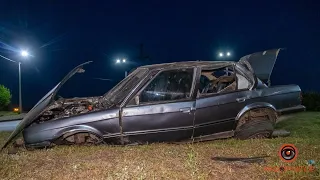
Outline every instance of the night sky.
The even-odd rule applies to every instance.
[[[87,1],[41,1],[37,2],[29,1],[1,0],[0,13],[0,54],[9,58],[22,61],[22,83],[23,103],[25,108],[30,108],[69,72],[75,66],[86,61],[95,61],[87,69],[86,73],[77,75],[64,86],[59,94],[63,97],[102,95],[124,77],[124,71],[143,64],[192,60],[218,60],[217,53],[221,50],[230,50],[233,56],[230,60],[237,61],[241,56],[255,52],[273,48],[284,47],[285,51],[280,52],[272,77],[272,85],[285,84],[298,84],[304,90],[320,90],[320,1],[250,1],[229,0],[221,1],[193,1],[189,0],[165,1],[120,1],[122,0],[101,2]],[[18,65],[0,58],[0,83],[10,88],[13,94],[13,104],[18,104]],[[150,63],[138,59],[140,42],[144,44],[144,53],[152,58]],[[125,57],[130,61],[129,65],[120,67],[115,65],[114,60],[119,57]],[[27,49],[33,56],[26,59],[19,57],[19,49]],[[108,78],[114,81],[101,81],[93,78]]]

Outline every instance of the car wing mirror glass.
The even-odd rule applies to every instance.
[[[136,105],[139,105],[140,101],[139,103],[139,96],[137,96],[139,95],[135,96],[134,100]]]

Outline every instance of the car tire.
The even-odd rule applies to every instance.
[[[254,121],[249,121],[239,127],[235,132],[235,133],[234,137],[237,139],[242,139],[240,140],[249,139],[255,139],[266,138],[270,138],[273,132],[274,128],[273,123],[269,120],[252,120]]]
[[[71,134],[66,133],[59,138],[55,140],[54,144],[61,145],[95,145],[102,144],[103,142],[103,138],[95,134],[88,132],[80,132]]]

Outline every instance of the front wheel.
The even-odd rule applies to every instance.
[[[238,139],[251,139],[270,138],[274,130],[274,128],[272,122],[269,120],[251,120],[253,121],[249,121],[239,127],[236,131],[234,137]]]
[[[59,139],[55,141],[55,144],[60,145],[96,145],[101,144],[103,143],[103,139],[100,137],[94,134],[90,133],[82,132],[78,132],[80,133],[69,134],[67,133],[62,136],[63,137],[57,138]]]

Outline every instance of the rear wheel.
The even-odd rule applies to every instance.
[[[270,120],[252,120],[254,121],[249,121],[243,124],[238,128],[237,129],[234,136],[238,139],[251,139],[270,138],[272,134],[274,129],[273,124]]]

